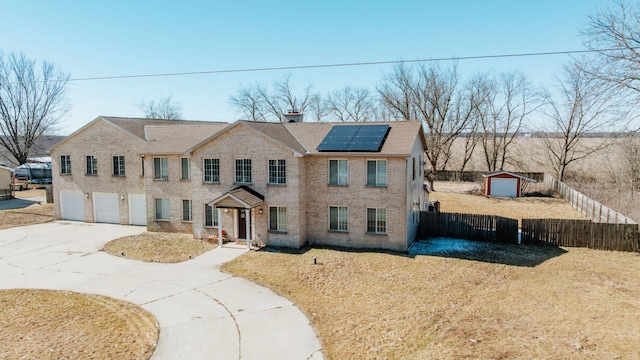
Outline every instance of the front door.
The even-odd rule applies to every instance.
[[[238,238],[241,239],[247,239],[246,228],[247,220],[250,224],[250,215],[248,220],[246,217],[245,209],[238,209]]]

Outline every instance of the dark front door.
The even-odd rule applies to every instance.
[[[245,209],[238,209],[239,214],[238,215],[238,234],[239,234],[238,238],[241,239],[245,239],[247,238],[246,229],[247,220],[250,224],[250,218],[248,219],[246,217]]]

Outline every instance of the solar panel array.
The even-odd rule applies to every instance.
[[[353,152],[357,151],[366,152],[380,152],[390,129],[389,125],[335,125],[325,137],[316,150],[322,152]]]

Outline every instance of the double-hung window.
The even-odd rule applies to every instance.
[[[251,159],[235,159],[235,183],[250,183],[252,182]]]
[[[269,207],[269,230],[272,231],[284,232],[287,230],[286,223],[286,207]]]
[[[192,202],[191,200],[183,199],[182,202],[182,221],[183,221],[187,222],[192,221]]]
[[[282,159],[278,160],[268,160],[269,166],[269,184],[286,184],[286,160]]]
[[[181,158],[181,180],[190,180],[190,159],[188,158]]]
[[[169,220],[169,199],[165,198],[156,198],[155,201],[155,219],[158,220]]]
[[[86,156],[86,175],[97,175],[98,173],[97,161],[97,157],[92,155],[88,156]]]
[[[337,206],[329,206],[329,230],[334,231],[348,231],[348,213],[347,207]]]
[[[386,209],[382,208],[367,208],[367,232],[369,233],[386,234]]]
[[[348,185],[348,164],[347,160],[329,160],[329,185]]]
[[[71,164],[70,155],[61,155],[60,158],[60,173],[63,175],[70,175],[71,173]]]
[[[203,159],[203,181],[213,183],[220,181],[219,172],[219,159]]]
[[[154,179],[157,180],[168,180],[168,159],[165,157],[160,157],[158,158],[154,158]]]
[[[387,174],[386,170],[387,166],[386,160],[367,160],[367,186],[387,186]]]
[[[124,156],[113,156],[113,176],[125,176],[125,160]]]
[[[212,206],[205,203],[204,206],[205,206],[205,210],[204,214],[205,218],[205,227],[215,227],[219,226],[218,213],[217,208]]]

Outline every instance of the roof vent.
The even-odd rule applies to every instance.
[[[303,114],[299,112],[295,109],[293,109],[282,115],[283,119],[283,122],[292,123],[299,123],[303,122]]]

